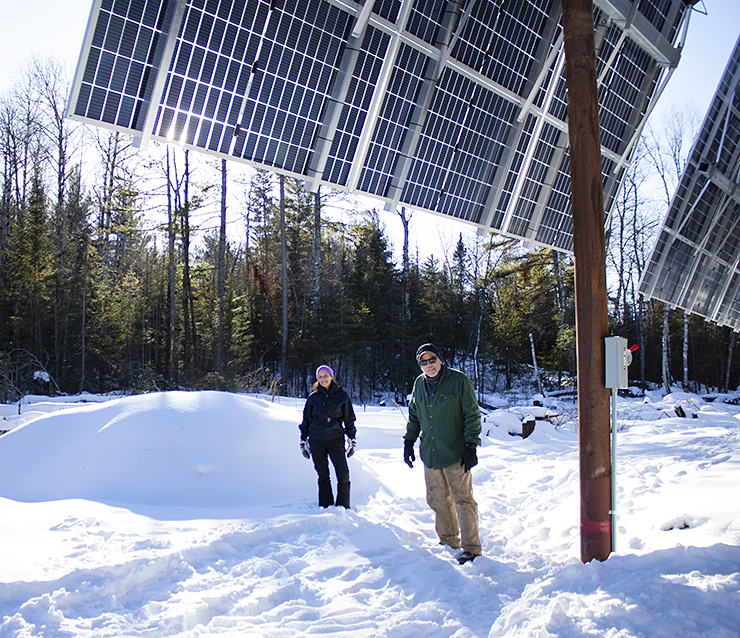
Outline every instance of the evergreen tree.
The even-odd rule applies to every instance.
[[[53,271],[53,251],[50,241],[48,203],[38,168],[34,173],[29,195],[28,206],[11,227],[11,234],[8,242],[5,262],[9,272],[13,275],[9,285],[5,290],[12,312],[11,320],[13,348],[27,351],[42,362],[48,360],[52,344],[49,338],[51,325],[47,322],[50,315],[51,289],[50,283]]]
[[[359,371],[358,378],[363,388],[368,387],[370,391],[395,389],[401,382],[395,362],[400,355],[403,305],[403,296],[399,275],[392,261],[387,239],[381,226],[377,215],[374,211],[367,214],[361,221],[350,228],[354,244],[354,260],[349,287],[350,306],[353,312],[353,359]]]

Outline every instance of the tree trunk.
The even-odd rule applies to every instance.
[[[175,343],[176,309],[175,262],[175,228],[173,218],[172,195],[172,187],[170,171],[170,150],[168,145],[166,152],[167,199],[168,221],[168,258],[169,262],[168,266],[169,288],[169,328],[168,332],[169,336],[168,343],[169,347],[168,366],[168,375],[171,382],[175,382]]]
[[[314,320],[317,324],[320,324],[321,304],[321,224],[321,210],[320,187],[314,195],[314,219],[313,252],[313,293],[312,304]]]
[[[410,321],[410,301],[409,278],[410,265],[409,258],[409,226],[411,215],[407,216],[405,207],[402,207],[400,212],[398,213],[402,222],[404,235],[403,244],[403,278],[404,300],[404,317],[405,321],[404,326]]]
[[[663,323],[662,346],[662,380],[664,389],[667,394],[670,394],[671,390],[670,359],[670,346],[669,323],[669,312],[670,310],[668,304],[664,304]]]
[[[531,349],[531,353],[534,371],[533,375],[539,391],[539,393],[544,395],[544,392],[540,377],[537,363],[534,343],[533,336],[530,332],[529,338]]]
[[[477,274],[474,282],[476,302],[478,313],[475,346],[473,358],[476,371],[477,383],[477,390],[479,397],[483,394],[485,387],[485,365],[479,358],[487,293],[486,292],[486,284],[489,280],[491,269],[491,263],[492,251],[489,245],[487,249],[484,247],[486,254],[486,261],[485,270],[482,275]]]
[[[107,241],[108,232],[110,228],[112,210],[115,187],[115,176],[118,164],[120,135],[117,131],[108,137],[108,151],[106,161],[107,180],[104,186],[104,199],[101,208],[100,227],[103,232],[103,236]]]
[[[224,313],[226,238],[226,211],[227,177],[226,160],[222,158],[221,173],[222,182],[221,187],[221,214],[219,236],[217,286],[218,308],[218,334],[216,360],[216,370],[219,374],[223,374],[224,336]]]
[[[81,340],[80,344],[81,352],[80,381],[79,392],[82,393],[85,387],[86,356],[86,346],[87,326],[86,322],[87,316],[87,292],[88,270],[88,244],[86,239],[83,246],[84,254],[84,265],[81,314]]]
[[[185,149],[184,199],[184,203],[181,208],[182,212],[183,270],[183,291],[184,321],[186,328],[184,343],[184,353],[185,359],[199,371],[197,345],[197,338],[194,311],[194,304],[190,276],[189,248],[190,242],[189,209],[190,205],[189,194],[189,151]],[[189,350],[191,345],[193,350],[192,359]]]
[[[644,320],[645,311],[643,298],[639,295],[635,296],[634,287],[634,282],[632,283],[633,289],[632,293],[633,299],[637,298],[637,305],[638,303],[636,322],[640,361],[640,380],[642,393],[643,397],[647,389],[646,372],[645,347]]]
[[[564,333],[566,326],[567,315],[566,310],[565,293],[560,260],[559,252],[555,250],[552,251],[553,261],[553,265],[556,277],[557,293],[557,299],[560,312],[560,334]],[[558,359],[558,385],[560,385],[562,379],[564,356],[564,340],[561,340],[561,344],[559,348]]]
[[[409,329],[411,322],[410,296],[409,275],[410,268],[409,257],[409,231],[410,215],[407,216],[405,207],[401,207],[401,209],[398,213],[402,222],[404,235],[403,244],[403,262],[402,266],[403,292],[403,309],[401,331],[401,344],[404,352],[408,349]],[[411,377],[406,372],[406,368],[402,364],[401,369],[401,379],[400,383],[403,388],[403,401],[410,392]],[[407,357],[403,356],[401,359],[405,361]]]
[[[728,392],[730,388],[730,376],[732,363],[733,351],[737,333],[731,329],[728,349],[727,366],[725,377],[724,390],[726,392]]]
[[[287,372],[288,328],[288,289],[287,266],[287,249],[285,215],[285,205],[284,176],[280,174],[280,225],[282,285],[282,332],[281,355],[281,394],[287,397],[287,382],[288,376]]]

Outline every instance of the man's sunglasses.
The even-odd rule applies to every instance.
[[[425,360],[420,358],[419,363],[421,367],[425,367],[426,365],[433,364],[437,362],[437,358],[438,357],[434,356]]]

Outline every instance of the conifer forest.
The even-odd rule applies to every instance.
[[[405,233],[391,235],[376,209],[383,206],[327,190],[307,192],[300,181],[173,147],[151,145],[142,152],[125,135],[79,125],[65,118],[69,74],[53,59],[33,59],[0,103],[0,379],[3,401],[14,401],[27,394],[138,392],[182,388],[307,395],[318,364],[328,363],[356,402],[370,403],[389,398],[403,404],[418,370],[414,356],[417,345],[430,340],[439,346],[449,363],[466,371],[481,394],[526,386],[534,392],[572,391],[575,387],[575,308],[572,257],[544,248],[524,248],[521,243],[498,235],[479,236],[461,221],[453,243],[422,253],[409,239],[413,229],[434,223],[433,215],[401,209],[395,213]],[[638,296],[637,285],[697,128],[696,116],[678,109],[664,126],[648,128],[633,158],[617,207],[607,222],[610,332],[638,345],[629,379],[636,388],[677,384],[694,391],[723,392],[740,384],[740,364],[733,356],[733,332]]]

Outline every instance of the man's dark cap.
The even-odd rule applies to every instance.
[[[429,353],[434,355],[440,359],[440,360],[444,360],[441,353],[437,347],[430,343],[426,343],[419,347],[416,353],[416,359],[418,363],[421,356],[425,353]]]

